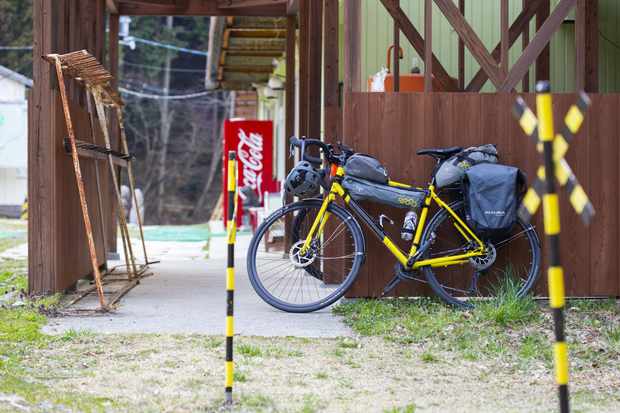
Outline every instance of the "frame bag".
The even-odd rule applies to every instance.
[[[499,156],[495,145],[488,144],[468,148],[449,158],[442,163],[438,168],[435,174],[436,187],[440,188],[459,183],[466,171],[471,167],[480,163],[497,163]]]
[[[342,183],[343,188],[347,191],[353,200],[358,201],[362,201],[366,200],[399,208],[403,208],[415,210],[421,207],[427,194],[425,190],[413,188],[412,189],[395,187],[376,183],[370,181],[349,176],[345,176]]]
[[[376,158],[363,154],[354,154],[345,162],[345,171],[346,175],[366,180],[383,184],[388,184],[388,173],[386,168]]]
[[[525,184],[525,176],[518,168],[504,165],[483,163],[471,167],[466,171],[462,182],[465,207],[466,220],[475,233],[486,239],[496,239],[508,235],[517,221],[517,212]]]

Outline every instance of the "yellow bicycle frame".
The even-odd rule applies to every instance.
[[[334,180],[329,191],[324,198],[322,205],[305,240],[302,250],[309,248],[316,232],[318,237],[322,236],[326,223],[329,218],[328,205],[338,197],[342,198],[349,207],[372,229],[375,234],[402,265],[409,270],[415,270],[425,266],[438,267],[444,267],[468,263],[470,258],[485,255],[485,245],[469,227],[437,194],[433,185],[427,187],[428,194],[424,201],[424,205],[421,212],[410,250],[407,254],[400,249],[367,214],[359,205],[352,200],[338,181]],[[478,248],[465,253],[432,258],[416,261],[410,267],[408,263],[417,253],[428,217],[430,206],[433,202],[446,211],[454,220],[453,225],[465,241],[475,244]],[[389,181],[388,185],[403,188],[411,188],[413,186],[393,181]],[[344,176],[344,169],[340,166],[336,172],[336,176],[340,177]]]

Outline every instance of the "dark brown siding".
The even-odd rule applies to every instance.
[[[386,164],[393,179],[422,186],[427,183],[434,162],[429,158],[416,156],[415,151],[421,148],[459,145],[465,147],[485,143],[497,144],[502,162],[518,166],[532,178],[540,161],[534,146],[521,130],[510,111],[517,95],[505,94],[431,93],[349,93],[346,99],[351,108],[344,120],[344,129],[351,132],[343,140],[357,151],[373,154]],[[565,264],[567,283],[567,294],[571,296],[620,296],[620,286],[618,242],[620,200],[618,196],[620,177],[618,135],[620,94],[592,95],[593,103],[582,129],[569,150],[567,159],[593,201],[597,214],[590,228],[585,228],[571,207],[565,194],[561,195],[562,223],[562,259]],[[350,296],[378,296],[391,277],[395,261],[371,233],[367,231],[366,236],[368,255],[366,263]],[[399,230],[405,211],[365,204],[373,217],[386,212],[397,224],[387,230],[394,241],[399,239]],[[556,126],[562,122],[567,109],[577,98],[571,94],[553,95]],[[402,283],[395,292],[396,296],[428,294],[429,289],[418,283]],[[546,295],[546,276],[542,273],[537,288],[539,294]],[[526,95],[526,101],[534,110],[534,95]],[[536,218],[535,223],[542,234],[540,214]],[[400,242],[401,248],[408,248],[407,244]]]

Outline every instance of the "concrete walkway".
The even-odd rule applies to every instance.
[[[202,243],[149,243],[146,250],[153,251],[153,257],[163,261],[152,266],[154,275],[146,278],[123,298],[118,309],[114,314],[83,317],[52,318],[43,331],[52,334],[59,334],[71,329],[80,330],[84,329],[99,333],[155,333],[168,334],[173,333],[223,335],[225,318],[225,238],[215,238],[211,240],[209,259],[203,259]],[[344,325],[339,317],[333,315],[330,308],[310,314],[289,314],[275,309],[262,301],[255,293],[249,281],[245,267],[245,251],[250,239],[250,235],[242,235],[238,237],[236,266],[237,270],[235,304],[235,333],[250,336],[337,337],[350,335],[351,331]]]

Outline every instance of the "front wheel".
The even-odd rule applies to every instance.
[[[447,303],[458,307],[471,308],[477,303],[487,299],[508,294],[519,297],[525,296],[532,288],[538,279],[541,256],[539,239],[533,226],[519,220],[510,233],[499,239],[485,242],[486,252],[485,256],[475,257],[463,264],[432,268],[428,266],[423,268],[425,277],[436,294]],[[464,253],[471,249],[455,227],[455,219],[443,208],[432,219],[425,230],[422,243],[430,240],[432,244],[424,258],[436,258]],[[458,201],[449,207],[465,222],[465,217],[463,201]]]
[[[333,203],[328,206],[323,233],[315,232],[308,250],[304,252],[303,245],[322,204],[322,200],[313,199],[287,205],[270,215],[258,228],[250,244],[247,259],[247,267],[250,280],[257,294],[267,303],[283,311],[300,313],[316,311],[332,304],[342,297],[354,282],[364,259],[364,240],[360,226],[351,214],[341,207]],[[285,227],[289,235],[285,238]]]

